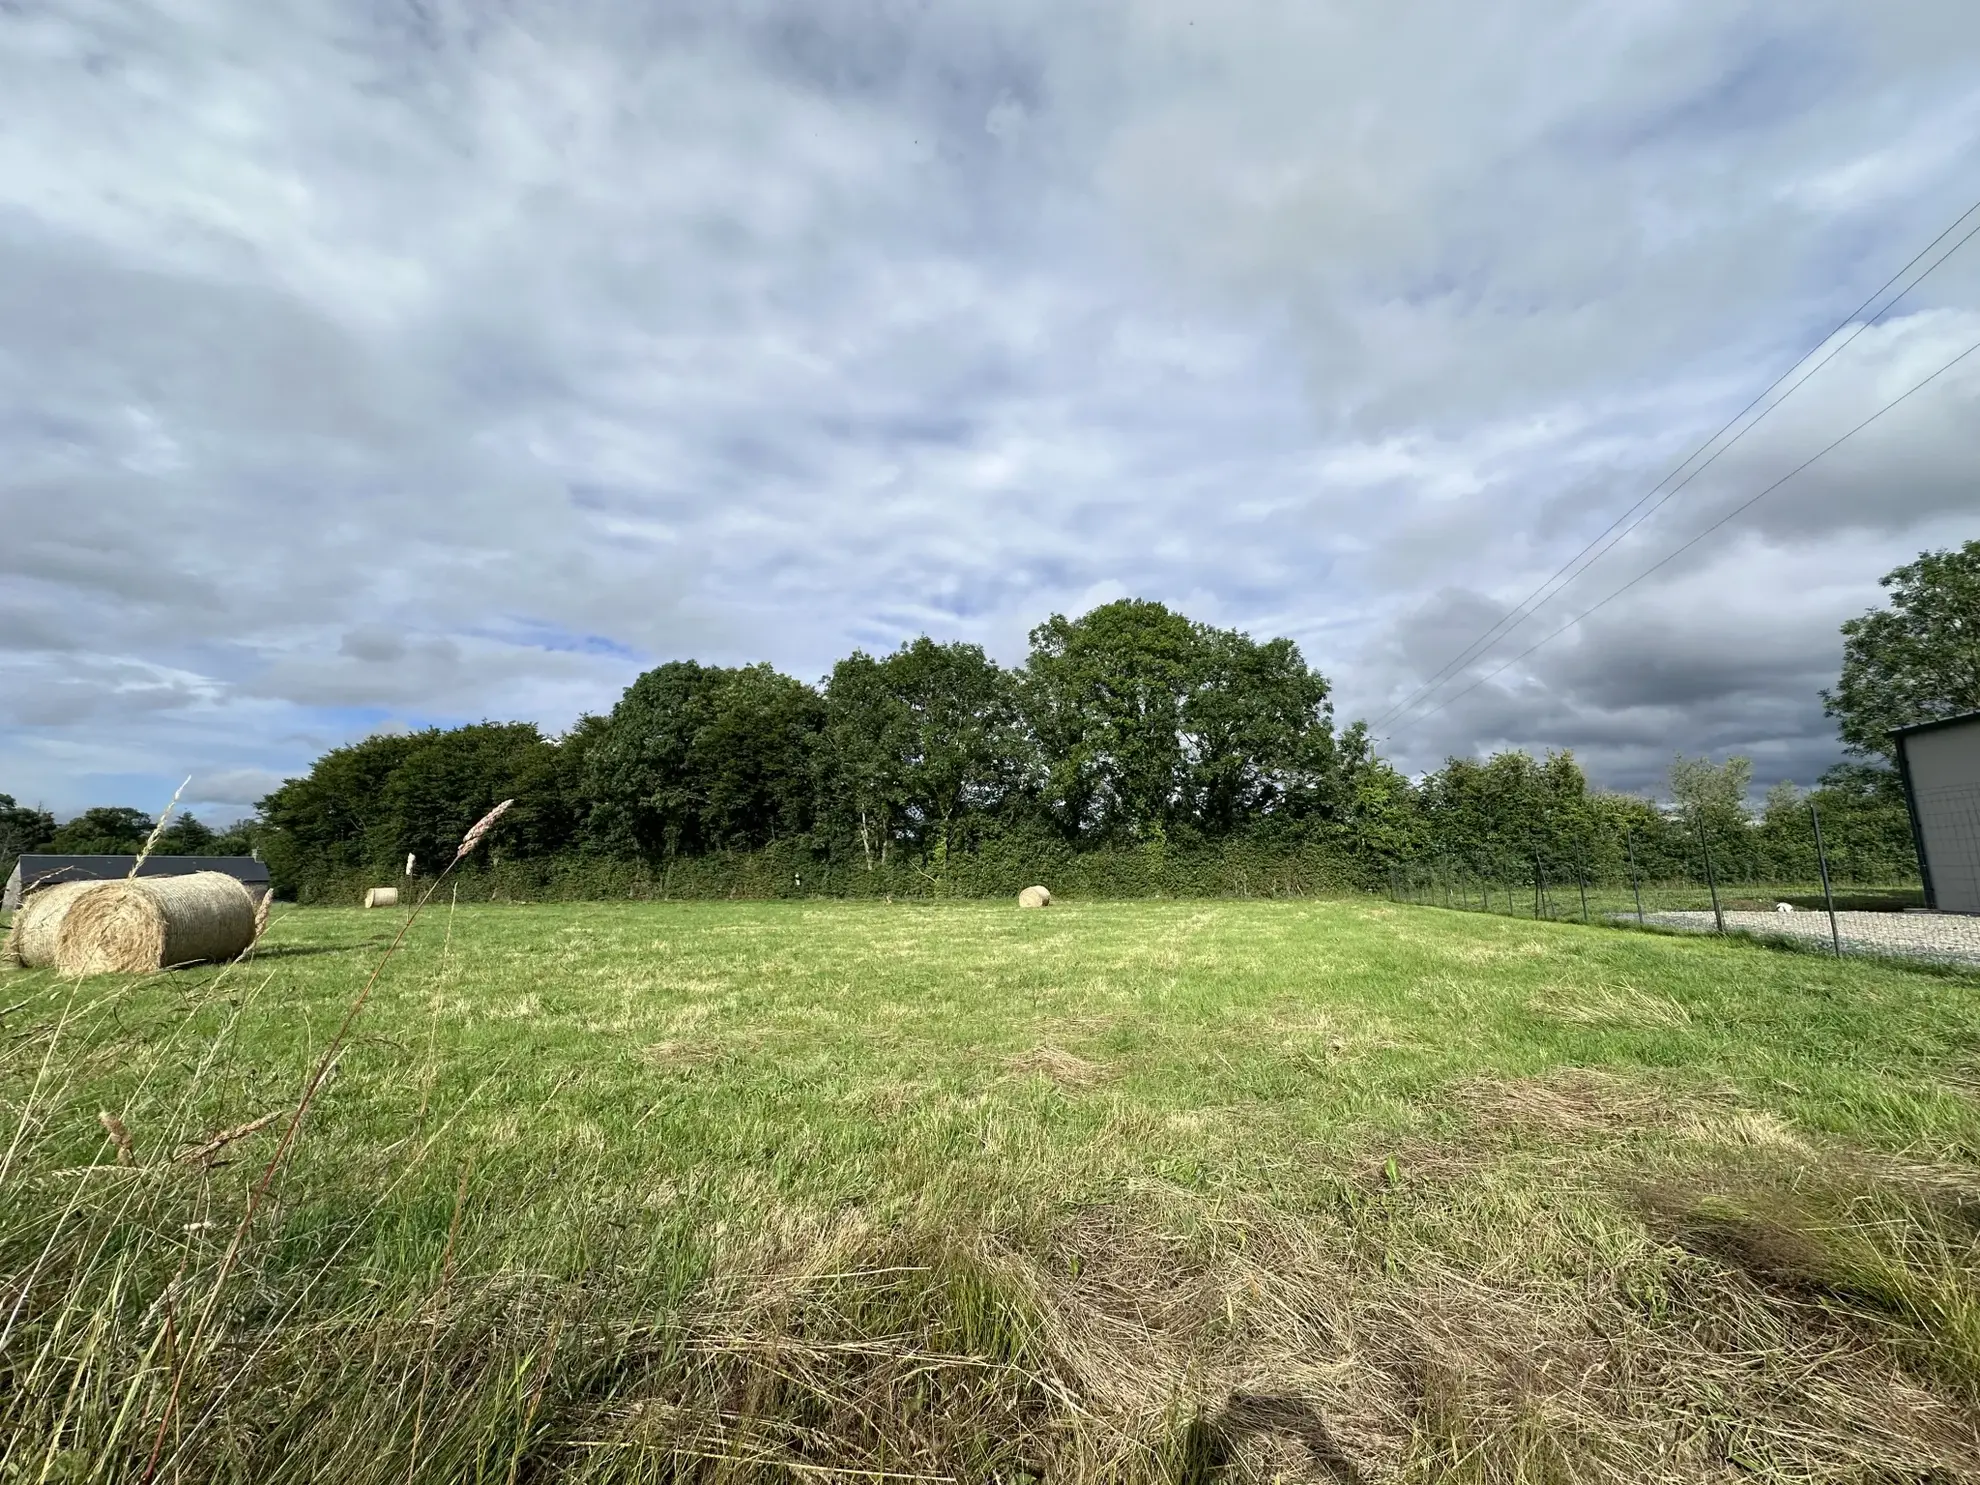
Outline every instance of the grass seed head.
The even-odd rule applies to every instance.
[[[459,861],[468,855],[501,817],[514,803],[513,798],[501,802],[474,824],[463,839],[456,853],[455,862]]]

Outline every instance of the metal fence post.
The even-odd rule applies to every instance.
[[[1590,923],[1590,919],[1587,892],[1587,881],[1586,860],[1585,855],[1578,866],[1578,879],[1581,907],[1584,924]]]
[[[1535,856],[1535,920],[1539,921],[1542,917],[1545,897],[1545,888],[1544,867],[1539,856]]]
[[[1723,914],[1717,892],[1712,860],[1703,820],[1698,822],[1698,833],[1702,849],[1708,887],[1710,893],[1717,931],[1722,936],[1725,932]]]
[[[1836,957],[1840,959],[1843,955],[1825,848],[1816,804],[1811,799],[1809,806],[1825,903],[1832,933],[1832,941]]]
[[[1640,927],[1644,922],[1644,913],[1641,896],[1639,875],[1633,848],[1633,830],[1626,827],[1626,842],[1632,890],[1635,901],[1636,913]]]

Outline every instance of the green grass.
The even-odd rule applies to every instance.
[[[289,1107],[401,917],[325,909],[282,913],[254,962],[125,981],[8,974],[0,1084],[16,1143],[0,1182],[0,1266],[14,1320],[0,1361],[1,1479],[138,1478],[157,1444],[159,1478],[400,1480],[713,1477],[1180,1478],[1210,1474],[1355,1479],[1979,1478],[1980,979],[1765,949],[1356,901],[1072,904],[1033,914],[989,904],[594,904],[430,909],[389,965],[231,1266],[224,1258],[281,1120],[199,1163],[173,1157],[215,1133]],[[119,1169],[98,1110],[129,1127],[136,1165]]]

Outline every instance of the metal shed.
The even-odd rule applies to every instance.
[[[1910,814],[1927,906],[1941,911],[1980,914],[1980,711],[1899,729],[1891,733],[1897,744],[1897,759]]]
[[[6,884],[0,906],[10,911],[19,909],[23,892],[58,882],[120,879],[128,876],[137,858],[131,855],[60,855],[22,854]],[[258,900],[271,888],[267,865],[251,857],[185,856],[154,856],[147,858],[138,874],[142,876],[168,876],[215,870],[236,877]]]

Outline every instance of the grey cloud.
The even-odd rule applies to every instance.
[[[376,626],[365,626],[346,632],[339,645],[339,653],[362,662],[385,663],[400,659],[407,652],[404,636],[395,631]]]

